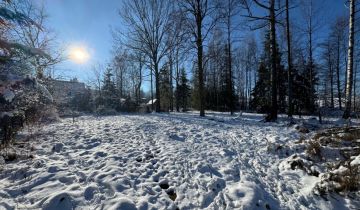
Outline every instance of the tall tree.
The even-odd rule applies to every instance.
[[[167,35],[168,39],[169,51],[168,55],[169,59],[169,63],[173,66],[172,69],[173,74],[169,76],[171,76],[170,80],[175,79],[175,84],[176,88],[180,86],[181,80],[181,70],[180,65],[184,62],[188,55],[187,56],[190,46],[187,41],[190,37],[190,35],[184,28],[186,23],[185,18],[186,14],[181,11],[177,6],[173,11],[170,19],[172,27],[170,29]],[[179,100],[176,100],[177,97],[179,97],[175,91],[175,103],[176,111],[179,112],[180,108]],[[173,83],[171,80],[171,84]],[[171,89],[173,88],[171,85]]]
[[[303,99],[305,99],[305,109],[310,113],[315,112],[316,108],[316,87],[318,79],[317,74],[317,68],[316,70],[317,65],[314,58],[315,51],[317,47],[316,33],[323,27],[322,19],[320,18],[321,12],[323,8],[324,2],[321,0],[306,0],[301,4],[302,14],[304,22],[302,29],[304,34],[306,38],[307,60],[304,71],[304,79],[309,80],[305,82],[306,86],[306,93],[307,97]]]
[[[271,107],[272,99],[271,79],[272,59],[272,53],[270,49],[271,44],[270,35],[268,31],[265,36],[264,45],[264,50],[257,73],[258,79],[254,88],[252,92],[252,98],[250,102],[251,108],[261,113],[267,113]],[[278,109],[283,112],[286,110],[287,104],[286,106],[287,86],[286,88],[287,76],[284,67],[281,63],[281,59],[282,57],[277,44],[276,51],[277,56],[276,61],[276,66],[278,78],[277,82],[278,98],[277,96]]]
[[[196,44],[197,58],[197,69],[198,89],[198,96],[200,97],[199,104],[200,112],[200,116],[205,116],[205,103],[204,80],[204,63],[203,59],[204,51],[204,42],[208,34],[214,26],[216,21],[210,19],[215,10],[215,6],[213,5],[213,1],[209,0],[179,0],[179,4],[181,9],[186,15],[186,25],[193,37]]]
[[[346,95],[345,98],[346,101],[345,106],[345,110],[343,116],[344,120],[350,117],[351,108],[352,90],[353,81],[354,55],[354,43],[355,37],[354,39],[355,31],[355,16],[356,10],[355,6],[356,0],[350,0],[349,10],[350,14],[349,23],[349,34],[348,55],[348,62],[346,75],[347,75]]]
[[[244,1],[245,5],[249,12],[248,18],[251,20],[265,20],[266,22],[265,26],[268,25],[270,34],[270,45],[271,65],[271,106],[268,114],[265,120],[268,121],[276,121],[278,113],[278,97],[277,99],[278,94],[277,61],[277,56],[276,25],[276,12],[279,9],[275,9],[275,0],[269,0],[263,3],[258,0],[252,0],[258,7],[264,9],[268,14],[268,16],[262,17],[254,16],[250,10],[249,3],[246,1]],[[263,27],[263,25],[260,26]]]
[[[56,35],[49,29],[45,27],[48,17],[43,3],[39,6],[30,0],[24,0],[20,1],[15,1],[11,3],[14,10],[20,12],[30,18],[32,21],[36,22],[36,25],[30,24],[22,24],[17,26],[13,28],[11,35],[12,37],[22,44],[30,48],[35,48],[40,49],[50,55],[52,56],[47,59],[42,59],[37,56],[26,56],[22,59],[29,61],[28,62],[34,71],[37,78],[43,79],[47,70],[51,67],[65,59],[62,56],[62,51],[56,45],[56,40],[55,42]]]
[[[171,14],[171,2],[160,0],[128,0],[124,2],[120,15],[129,29],[127,34],[120,33],[127,40],[121,40],[123,44],[133,50],[139,51],[145,55],[150,59],[151,65],[155,78],[156,100],[157,98],[156,109],[159,113],[161,109],[160,104],[160,73],[161,63],[168,51],[168,47],[165,41],[165,35],[169,29],[169,17]]]
[[[291,45],[291,41],[290,24],[289,5],[289,0],[286,0],[286,27],[287,47],[287,51],[288,71],[288,116],[291,117],[292,117],[294,109],[293,104],[293,94],[292,94],[293,78],[292,74],[293,68],[292,60]]]
[[[228,70],[227,77],[227,85],[226,90],[228,97],[228,104],[230,111],[231,115],[233,115],[234,111],[234,107],[235,103],[234,99],[233,80],[233,63],[232,65],[233,59],[232,53],[233,47],[232,49],[233,39],[232,34],[237,27],[234,27],[236,23],[235,21],[235,17],[237,17],[240,13],[241,6],[241,2],[237,0],[226,0],[225,2],[221,1],[220,3],[219,1],[219,8],[220,16],[224,25],[226,30],[226,34],[227,46],[226,45],[227,53],[226,51],[227,57],[227,72]]]
[[[334,60],[334,47],[332,46],[331,37],[329,37],[322,46],[324,48],[323,57],[326,63],[325,66],[326,72],[325,70],[324,84],[326,84],[331,83],[324,89],[329,89],[330,93],[330,108],[334,108],[334,65],[335,61]],[[326,94],[325,98],[328,98],[327,94],[328,90],[325,90],[325,94]]]
[[[346,39],[345,35],[346,31],[346,28],[348,24],[347,22],[348,20],[343,16],[339,16],[335,21],[331,27],[332,28],[331,32],[332,44],[334,47],[334,52],[336,59],[335,63],[336,77],[337,97],[339,109],[341,110],[343,106],[342,99],[343,94],[342,93],[341,83],[342,77],[341,78],[342,73],[341,68],[342,65],[341,58],[344,53],[342,51],[342,46],[346,43]]]
[[[111,68],[107,68],[104,74],[104,76],[103,85],[101,89],[102,93],[102,97],[100,100],[100,104],[104,105],[105,108],[113,109],[117,108],[119,102],[115,84],[112,77],[113,76]]]

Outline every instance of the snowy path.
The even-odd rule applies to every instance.
[[[300,139],[296,131],[281,124],[266,124],[258,122],[260,117],[251,115],[239,118],[218,115],[202,118],[188,114],[153,114],[151,115],[127,115],[111,117],[80,117],[75,124],[69,119],[45,127],[44,134],[39,139],[36,147],[34,160],[21,161],[15,164],[8,164],[0,177],[0,209],[14,207],[18,208],[69,209],[151,209],[317,209],[332,209],[332,204],[313,196],[306,185],[309,180],[293,176],[302,172],[286,174],[286,170],[279,171],[279,165],[288,155],[285,148],[279,152],[272,147]]]

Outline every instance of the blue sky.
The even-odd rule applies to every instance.
[[[91,75],[91,67],[93,64],[100,63],[104,65],[111,59],[112,37],[110,30],[111,27],[121,28],[120,22],[121,22],[118,11],[121,6],[122,0],[44,0],[46,9],[49,16],[48,25],[57,35],[57,39],[61,46],[84,45],[90,52],[90,60],[84,64],[77,64],[68,60],[56,66],[57,72],[68,77],[77,77],[81,80],[87,80]],[[343,2],[346,0],[324,0],[325,5],[323,10],[325,23],[329,23],[337,16],[348,13]],[[326,32],[326,28],[322,29]]]
[[[46,9],[49,16],[48,25],[57,35],[57,39],[60,45],[66,48],[73,45],[81,45],[86,47],[90,53],[90,60],[84,64],[78,64],[68,60],[56,66],[57,72],[63,74],[68,77],[74,76],[84,80],[91,75],[90,69],[93,64],[100,63],[104,64],[108,62],[111,55],[110,51],[112,47],[112,36],[110,32],[110,27],[120,27],[119,23],[120,19],[118,13],[118,8],[120,8],[121,1],[111,0],[44,0]]]

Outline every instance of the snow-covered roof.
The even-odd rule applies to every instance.
[[[149,105],[156,103],[157,99],[152,99],[154,100],[151,100],[146,104]]]

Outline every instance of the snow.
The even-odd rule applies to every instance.
[[[151,105],[156,103],[157,99],[152,99],[154,100],[150,100],[147,104],[147,105]]]
[[[77,118],[75,123],[69,118],[57,123],[46,125],[42,132],[32,144],[35,148],[33,159],[6,163],[0,174],[0,209],[22,208],[27,209],[36,208],[61,210],[74,209],[198,209],[345,209],[358,207],[350,198],[330,197],[326,200],[319,196],[313,194],[313,188],[320,181],[319,177],[311,176],[299,168],[292,169],[291,161],[307,161],[293,155],[293,151],[299,149],[296,143],[301,135],[292,127],[288,127],[287,122],[271,123],[263,123],[261,115],[244,113],[233,117],[226,114],[211,113],[205,118],[200,118],[194,113],[171,114],[128,115],[100,117],[85,116]],[[353,162],[359,161],[357,156]]]
[[[357,157],[353,157],[353,159],[350,164],[352,166],[356,166],[360,165],[360,156],[355,156]]]
[[[15,95],[14,92],[9,89],[5,89],[3,93],[3,96],[6,101],[10,102],[14,99]]]

